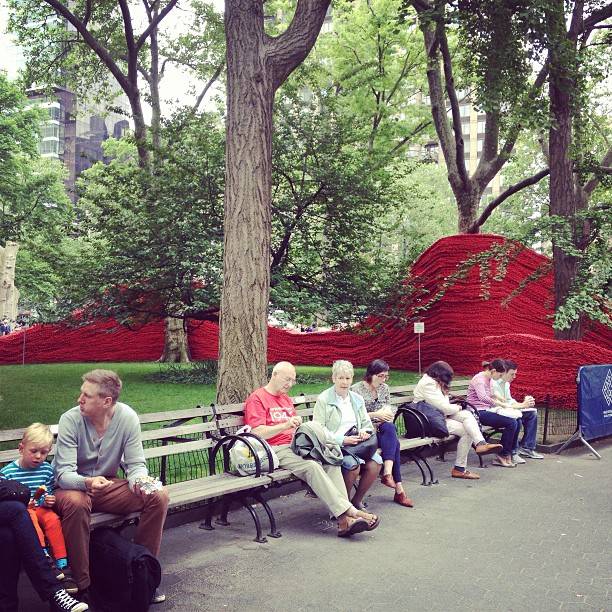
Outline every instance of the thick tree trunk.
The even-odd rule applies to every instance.
[[[550,67],[549,88],[550,110],[552,122],[549,132],[549,156],[550,178],[549,184],[550,214],[561,217],[567,222],[571,245],[577,247],[578,230],[576,226],[577,194],[571,155],[572,135],[572,97],[575,91],[576,84],[572,74],[571,58],[575,57],[575,47],[567,37],[564,6],[563,0],[551,3],[547,17]],[[555,312],[564,304],[575,282],[578,269],[578,259],[562,248],[560,238],[553,236],[554,302]],[[584,330],[580,319],[568,329],[555,331],[555,338],[560,339],[580,339]]]
[[[222,403],[240,402],[267,379],[267,320],[270,284],[271,242],[271,145],[273,101],[275,91],[304,59],[312,48],[320,31],[330,0],[298,0],[293,19],[283,34],[273,39],[264,32],[263,0],[226,0],[225,21],[227,72],[226,165],[224,231],[224,276],[221,303],[217,400]]]
[[[227,70],[226,171],[224,224],[224,275],[221,305],[219,348],[220,355],[217,400],[221,403],[241,402],[266,380],[267,350],[267,318],[270,277],[271,203],[271,143],[274,88],[270,72],[265,65],[265,34],[263,30],[263,8],[260,2],[227,0],[225,13]]]
[[[482,190],[477,186],[475,181],[471,179],[466,186],[459,190],[455,191],[455,196],[458,208],[458,229],[459,233],[479,233],[480,228],[476,223],[478,215]]]
[[[186,325],[183,319],[169,317],[165,319],[165,332],[163,353],[158,360],[159,362],[178,363],[190,363],[190,355],[188,343],[188,338],[186,330]]]

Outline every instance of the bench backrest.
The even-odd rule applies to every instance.
[[[145,456],[151,473],[159,476],[165,482],[177,482],[183,480],[189,480],[208,474],[208,461],[209,453],[221,437],[233,432],[244,425],[244,403],[223,405],[197,406],[193,408],[150,413],[139,414]],[[0,450],[0,467],[18,457],[18,444],[22,437],[25,427],[0,431],[0,443],[5,450]],[[317,394],[303,395],[293,397],[297,412],[304,419],[311,419]],[[390,387],[391,403],[397,405],[412,401],[415,384]],[[469,383],[469,379],[457,379],[452,382],[451,391],[453,395],[466,396]],[[55,424],[50,427],[55,436],[58,426]],[[218,457],[219,465],[223,458]],[[54,453],[54,445],[50,454]]]

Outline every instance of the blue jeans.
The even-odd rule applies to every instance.
[[[503,416],[488,410],[478,410],[480,422],[484,425],[500,429],[503,428],[501,442],[503,448],[500,454],[504,456],[511,456],[513,449],[518,446],[518,437],[520,429],[520,424],[518,419]]]
[[[52,595],[62,587],[49,565],[42,550],[36,533],[25,506],[21,502],[11,501],[1,501],[0,507],[0,612],[12,612],[17,610],[17,585],[20,568],[23,567],[36,591],[43,601],[49,600]]]
[[[397,435],[397,431],[393,423],[387,422],[379,423],[377,436],[382,455],[383,461],[389,460],[393,461],[392,474],[394,480],[397,484],[402,481],[400,466],[400,445]]]
[[[537,411],[524,411],[521,419],[519,419],[523,427],[523,436],[520,445],[521,447],[526,449],[535,450],[536,446],[537,424]],[[517,442],[515,447],[513,447],[513,453],[516,453],[518,449],[518,435],[517,437]]]

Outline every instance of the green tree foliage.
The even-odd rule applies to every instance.
[[[303,98],[303,90],[287,87],[277,100],[273,153],[273,200],[272,283],[271,302],[274,306],[294,315],[297,320],[309,322],[317,313],[330,324],[355,320],[381,308],[390,288],[397,279],[398,267],[388,252],[380,248],[382,236],[387,229],[383,221],[395,204],[391,196],[392,177],[387,170],[379,167],[363,148],[356,146],[350,118],[333,111],[333,99],[320,105],[314,97],[307,103]]]
[[[82,264],[63,306],[69,312],[88,302],[87,313],[92,317],[111,314],[127,324],[163,316],[217,319],[221,278],[223,163],[224,141],[221,125],[214,115],[197,115],[185,108],[162,128],[165,161],[150,180],[137,165],[133,147],[120,141],[108,141],[104,152],[115,159],[106,165],[99,163],[82,174],[80,205],[83,213],[79,228],[90,248],[84,250]],[[368,157],[352,146],[350,126],[340,123],[327,108],[302,102],[295,90],[280,95],[276,108],[272,202],[271,309],[281,309],[294,321],[311,321],[315,315],[324,313],[329,323],[354,320],[381,306],[400,269],[400,263],[380,242],[387,229],[383,221],[394,206],[391,175],[368,162]]]
[[[8,240],[21,241],[30,233],[45,232],[65,220],[69,205],[62,182],[63,176],[61,167],[58,163],[42,159],[38,152],[38,143],[40,122],[44,115],[39,109],[28,107],[27,98],[17,83],[10,82],[4,74],[0,73],[0,246]]]
[[[106,152],[115,154],[115,159],[106,165],[99,163],[83,173],[79,182],[83,217],[79,228],[89,243],[96,245],[97,256],[90,268],[84,267],[71,295],[77,295],[79,300],[88,299],[87,314],[93,317],[110,314],[126,324],[165,316],[204,318],[215,318],[218,309],[220,266],[222,242],[223,132],[218,120],[209,115],[194,116],[188,112],[163,123],[163,162],[152,175],[138,166],[136,156],[124,144],[110,141]],[[78,304],[67,303],[68,311]]]
[[[344,0],[334,4],[331,30],[321,36],[312,61],[320,61],[319,71],[326,81],[319,80],[319,87],[332,87],[331,91],[336,96],[336,111],[352,122],[355,140],[361,142],[368,152],[383,157],[382,163],[396,154],[404,154],[407,146],[431,138],[433,129],[429,108],[423,101],[427,85],[425,73],[425,55],[417,27],[415,14],[401,13],[401,0],[360,0],[356,2]]]
[[[0,72],[0,247],[10,240],[20,243],[16,264],[16,283],[20,290],[22,303],[35,309],[42,316],[46,316],[52,309],[60,278],[52,268],[61,251],[61,244],[72,219],[72,211],[70,202],[66,195],[63,181],[65,172],[59,162],[41,158],[38,152],[38,144],[40,124],[45,115],[43,111],[28,105],[27,99],[19,83],[12,83]]]
[[[446,176],[445,170],[434,163],[425,163],[412,160],[400,160],[393,166],[394,170],[391,174],[391,197],[395,205],[388,210],[383,222],[385,230],[381,235],[382,248],[387,250],[394,264],[399,266],[399,270],[406,270],[429,246],[442,237],[454,234],[457,226],[457,209]]]

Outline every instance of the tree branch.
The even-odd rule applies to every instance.
[[[298,0],[298,2],[293,19],[284,33],[275,38],[266,36],[266,54],[272,73],[273,86],[275,90],[282,84],[291,73],[308,55],[318,36],[331,0]]]
[[[136,49],[139,50],[145,42],[151,33],[174,7],[177,4],[178,0],[170,0],[168,4],[164,8],[150,23],[143,33],[140,36],[136,42]]]
[[[113,75],[121,87],[126,93],[132,88],[126,76],[114,61],[109,52],[99,40],[93,36],[84,23],[80,20],[63,4],[58,0],[43,0],[54,9],[57,14],[65,18],[79,33],[87,44],[101,60]]]
[[[225,65],[225,59],[219,65],[213,74],[211,78],[207,83],[198,97],[192,108],[194,112],[198,110],[199,107],[207,92],[217,79],[221,73]]]
[[[408,142],[414,137],[431,125],[432,120],[430,120],[425,122],[421,122],[418,126],[411,131],[411,133],[404,137],[389,151],[389,155],[392,156]]]
[[[467,186],[469,181],[465,164],[465,153],[459,105],[459,103],[456,93],[452,68],[452,62],[445,31],[445,25],[441,19],[437,24],[436,30],[440,44],[440,50],[442,55],[444,71],[446,92],[451,106],[452,121],[455,141],[457,170],[464,185]]]
[[[608,3],[607,5],[595,11],[585,19],[576,20],[572,19],[572,25],[568,33],[568,38],[574,42],[579,36],[584,34],[587,38],[595,27],[600,23],[608,18],[612,17],[612,3]]]
[[[612,170],[610,167],[612,164],[612,147],[607,152],[602,161],[599,168],[600,172],[607,174],[612,174]],[[595,176],[587,182],[583,189],[587,196],[590,196],[600,182],[600,178]]]
[[[508,198],[526,187],[536,184],[543,178],[550,174],[550,168],[546,168],[532,176],[522,180],[507,189],[495,199],[491,201],[483,211],[478,219],[469,230],[468,233],[477,233],[479,228],[485,223],[495,209]]]

